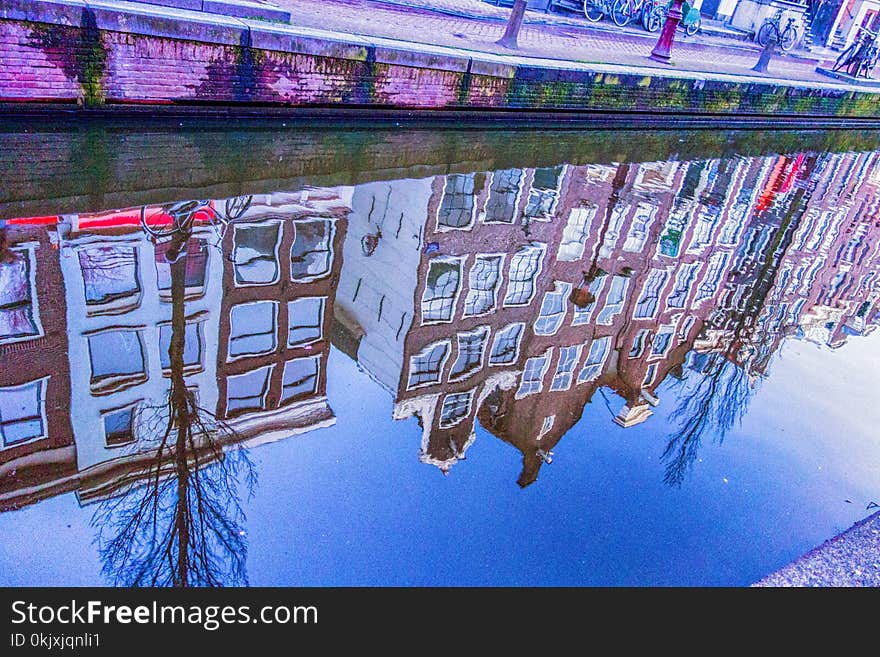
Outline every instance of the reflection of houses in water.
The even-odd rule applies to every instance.
[[[735,271],[711,320],[704,347],[718,349],[732,341],[732,357],[755,375],[764,373],[784,337],[792,335],[839,347],[849,334],[860,334],[870,329],[880,294],[877,278],[880,261],[880,234],[877,218],[878,155],[874,153],[857,154],[847,153],[815,157],[777,158],[768,186],[773,185],[774,203],[758,207],[746,224],[742,243],[737,251]]]
[[[218,361],[216,415],[243,437],[262,443],[336,423],[326,397],[327,364],[336,290],[343,260],[340,251],[346,232],[346,218],[350,210],[349,189],[316,189],[294,194],[273,194],[265,205],[253,204],[244,219],[235,223],[223,240],[224,261]]]
[[[77,446],[77,461],[82,487],[88,489],[104,487],[125,476],[142,458],[137,442],[148,441],[163,421],[169,385],[170,365],[168,351],[171,333],[170,265],[160,244],[158,248],[140,226],[138,209],[126,212],[65,216],[58,229],[61,236],[60,257],[66,296],[71,382],[70,412]],[[212,404],[217,358],[211,347],[217,344],[217,302],[221,295],[219,272],[222,267],[222,254],[209,246],[208,227],[196,226],[187,247],[186,296],[186,342],[184,362],[187,384],[195,393],[201,405]]]
[[[808,311],[800,316],[800,334],[833,347],[841,346],[849,334],[864,334],[874,328],[880,306],[880,174],[880,154],[869,153],[849,156],[831,155],[827,158],[847,173],[831,179],[838,184],[823,195],[821,207],[811,209],[805,217],[803,231],[795,237],[790,260],[783,273],[792,272],[789,290],[798,284],[801,296],[809,294],[810,300]],[[815,277],[801,283],[801,271],[816,272]]]
[[[673,162],[636,165],[587,166],[450,175],[433,179],[431,193],[409,194],[413,204],[399,207],[407,222],[405,255],[377,260],[384,271],[371,271],[369,257],[358,253],[355,242],[346,244],[346,267],[340,289],[359,289],[369,279],[371,293],[381,300],[401,296],[390,291],[395,281],[417,269],[412,321],[396,301],[392,318],[400,324],[366,328],[360,321],[361,341],[391,344],[405,340],[404,361],[381,375],[387,388],[397,384],[396,417],[418,416],[423,429],[422,460],[446,470],[463,457],[474,436],[475,420],[523,452],[522,486],[532,482],[558,440],[577,422],[598,386],[609,386],[624,400],[616,421],[624,427],[645,420],[657,402],[656,388],[669,372],[678,370],[726,275],[737,233],[727,191],[738,186],[717,182],[698,165]],[[672,217],[677,193],[688,180],[695,187],[686,200],[691,213],[704,209],[696,188],[713,190],[722,198],[692,222],[682,209]],[[411,243],[420,230],[414,217],[426,215],[419,254]],[[745,177],[750,162],[739,159],[731,176]],[[588,288],[592,299],[578,307],[570,299]],[[393,262],[409,263],[392,276],[382,274],[394,270]],[[347,278],[355,268],[363,268],[369,275]],[[349,293],[337,308],[348,312]],[[591,266],[602,273],[584,279]],[[355,211],[352,226],[364,220]],[[393,191],[402,200],[405,192],[399,188]]]
[[[413,305],[412,296],[421,255],[426,208],[432,193],[431,179],[368,183],[356,186],[352,194],[351,211],[343,252],[344,267],[341,272],[334,310],[333,343],[355,360],[386,390],[396,393],[404,358],[404,340],[412,323]]]
[[[842,186],[840,197],[853,193],[838,173],[844,160],[853,185],[866,169],[849,165],[873,155],[849,155],[818,158],[802,156],[573,167],[448,175],[432,179],[358,188],[352,222],[362,239],[346,243],[346,267],[340,286],[346,292],[337,310],[337,328],[363,366],[396,394],[395,417],[417,416],[423,429],[421,459],[446,471],[464,456],[474,437],[475,420],[524,454],[520,485],[531,483],[561,437],[576,423],[598,387],[610,388],[623,400],[614,420],[624,428],[646,420],[658,401],[657,388],[668,375],[679,376],[688,353],[697,342],[701,351],[717,349],[739,320],[749,329],[738,337],[755,340],[762,323],[778,324],[780,313],[793,315],[816,304],[801,299],[779,300],[799,290],[786,272],[799,261],[792,246],[800,240],[801,216],[833,204],[820,186]],[[875,317],[877,293],[866,293],[872,274],[867,259],[830,262],[828,271],[853,270],[846,262],[864,263],[859,306],[863,317]],[[385,230],[374,252],[363,252],[364,239],[378,232],[367,219],[379,209],[396,220],[398,238],[388,239]],[[381,365],[375,368],[359,355],[357,344],[383,345],[377,354],[390,354],[403,341],[403,360],[370,356]],[[411,309],[396,285],[408,290],[416,278]],[[751,359],[766,366],[767,353]],[[862,189],[853,198],[873,195]],[[832,251],[846,252],[836,241]]]
[[[167,417],[170,364],[171,276],[167,241],[151,239],[141,228],[140,209],[91,215],[65,215],[58,222],[54,249],[48,240],[16,243],[13,251],[51,255],[43,260],[31,255],[11,274],[29,282],[16,285],[16,299],[4,321],[15,333],[3,347],[4,365],[0,389],[0,410],[9,445],[0,455],[8,464],[10,492],[2,504],[7,508],[38,501],[40,486],[50,493],[76,489],[82,501],[105,495],[141,475],[153,454],[148,445]],[[349,205],[343,188],[254,198],[246,214],[221,236],[207,223],[196,221],[186,247],[184,377],[199,406],[233,429],[235,441],[251,446],[336,422],[326,400],[326,368],[335,287],[342,261],[338,253]],[[18,371],[6,367],[6,352],[24,361]],[[46,472],[45,481],[31,483],[31,473]],[[41,353],[38,359],[24,345],[31,340]],[[27,229],[35,235],[47,235],[45,227]],[[35,362],[41,370],[39,379],[33,376]],[[31,273],[36,265],[40,279]]]
[[[70,388],[64,290],[57,249],[44,222],[52,222],[54,217],[19,225],[10,220],[5,230],[6,250],[0,249],[0,509],[12,508],[69,490],[76,483],[76,451],[69,410]]]
[[[476,422],[523,454],[519,484],[528,485],[601,387],[618,395],[613,420],[625,428],[646,420],[659,400],[658,386],[670,375],[680,377],[688,351],[724,351],[753,375],[762,374],[784,336],[798,335],[836,346],[852,333],[866,333],[876,324],[880,307],[877,154],[830,154],[520,169],[441,176],[255,197],[242,217],[219,236],[211,222],[196,221],[186,249],[184,375],[200,406],[231,426],[248,446],[334,423],[325,393],[330,338],[395,397],[395,418],[417,417],[422,427],[421,459],[448,472],[474,441]],[[78,490],[82,501],[109,494],[144,471],[147,424],[160,418],[168,396],[171,302],[167,245],[144,234],[138,210],[8,223],[6,231],[15,259],[1,264],[0,371],[0,505],[10,509],[65,490]]]

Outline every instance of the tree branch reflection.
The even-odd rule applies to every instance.
[[[255,481],[255,471],[244,449],[228,446],[236,442],[233,430],[208,410],[199,406],[196,393],[187,387],[184,375],[186,244],[190,231],[181,231],[173,236],[170,250],[176,259],[171,265],[172,332],[170,344],[170,387],[164,404],[143,407],[138,412],[139,454],[146,450],[153,455],[132,476],[138,482],[124,494],[102,503],[91,521],[99,530],[96,540],[103,565],[103,574],[115,585],[169,587],[247,585],[247,541],[239,492],[241,485],[251,494]]]

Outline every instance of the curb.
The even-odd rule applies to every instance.
[[[641,30],[632,30],[627,27],[622,28],[601,23],[591,23],[584,21],[567,20],[563,18],[556,20],[546,20],[538,16],[531,15],[539,12],[527,9],[523,24],[550,27],[573,28],[645,39],[653,39],[657,35]],[[373,2],[390,6],[413,9],[457,18],[497,23],[506,23],[506,18],[478,14],[441,7],[435,7],[409,0],[370,0]],[[721,33],[713,28],[701,29],[700,33],[713,37],[724,39],[732,43],[715,44],[699,44],[709,47],[751,52],[757,54],[762,49],[747,38],[745,34],[738,38],[726,33]],[[777,56],[805,62],[822,62],[823,58],[811,57],[803,53],[777,53]]]

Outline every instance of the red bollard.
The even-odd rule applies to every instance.
[[[650,59],[664,63],[669,63],[671,58],[670,54],[674,39],[675,33],[683,17],[682,10],[682,0],[674,0],[665,20],[659,39],[650,56]]]

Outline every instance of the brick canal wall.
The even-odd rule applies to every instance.
[[[559,129],[555,130],[394,128],[343,126],[328,131],[324,120],[310,128],[308,122],[277,119],[232,123],[227,119],[172,118],[80,120],[76,118],[47,122],[43,116],[0,119],[0,219],[72,212],[91,212],[192,198],[216,198],[300,189],[306,186],[353,185],[373,181],[505,169],[555,166],[563,162],[574,164],[600,164],[764,155],[770,153],[872,151],[880,149],[880,133],[867,130],[808,131]]]
[[[880,119],[880,93],[829,83],[803,87],[784,81],[670,71],[661,76],[653,69],[624,73],[607,66],[555,61],[538,66],[533,61],[483,54],[468,56],[454,49],[353,37],[342,42],[335,35],[276,23],[98,0],[4,0],[0,6],[0,101],[7,109],[46,103],[78,104],[87,108],[136,105],[217,107],[320,108],[330,107],[421,110],[531,110],[585,113],[662,113],[671,118],[698,115],[719,115],[735,118],[753,114],[771,119],[818,117]]]

